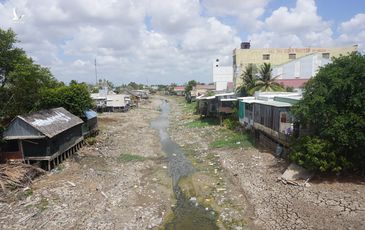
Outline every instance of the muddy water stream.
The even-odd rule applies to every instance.
[[[218,229],[216,222],[217,217],[215,212],[210,210],[208,211],[202,206],[197,203],[196,199],[188,197],[184,194],[179,186],[179,182],[180,178],[190,176],[195,170],[190,161],[186,158],[183,150],[173,141],[171,139],[167,131],[169,124],[169,117],[168,117],[170,110],[169,104],[164,100],[161,106],[161,115],[156,120],[152,121],[151,126],[159,132],[160,140],[162,147],[162,149],[165,153],[167,157],[169,165],[168,164],[169,173],[172,179],[173,189],[177,203],[172,209],[174,216],[169,222],[164,225],[165,229],[174,229],[178,230],[193,229]]]

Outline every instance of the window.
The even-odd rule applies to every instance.
[[[322,58],[329,59],[330,57],[330,53],[322,53]]]
[[[270,60],[270,54],[263,54],[263,60]]]
[[[281,118],[280,119],[282,123],[287,123],[287,114],[285,113],[281,113]]]
[[[289,59],[296,59],[296,54],[295,53],[291,53],[290,55],[289,53]]]

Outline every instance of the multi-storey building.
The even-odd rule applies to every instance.
[[[234,79],[235,87],[238,87],[241,83],[240,77],[243,71],[248,64],[254,64],[258,66],[264,63],[270,63],[273,67],[287,63],[311,54],[319,54],[321,59],[327,59],[329,60],[333,57],[338,57],[341,55],[346,55],[352,52],[357,51],[357,45],[345,47],[321,48],[311,48],[313,47],[304,48],[250,48],[250,43],[246,42],[242,42],[240,49],[233,49],[233,63]],[[300,66],[295,72],[301,72],[300,68],[305,68],[305,66]]]
[[[219,91],[223,91],[227,90],[227,87],[229,82],[233,82],[233,70],[232,66],[222,66],[217,58],[213,65],[213,81],[215,86],[215,90]]]

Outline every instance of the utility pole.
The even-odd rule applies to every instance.
[[[96,58],[94,59],[95,71],[95,80],[96,80],[95,84],[97,85],[98,83],[97,70],[97,65]]]

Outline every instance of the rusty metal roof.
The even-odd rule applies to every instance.
[[[46,136],[51,138],[62,132],[75,126],[84,122],[78,117],[74,115],[62,107],[57,108],[39,111],[23,116],[18,116],[16,117],[22,120]]]

